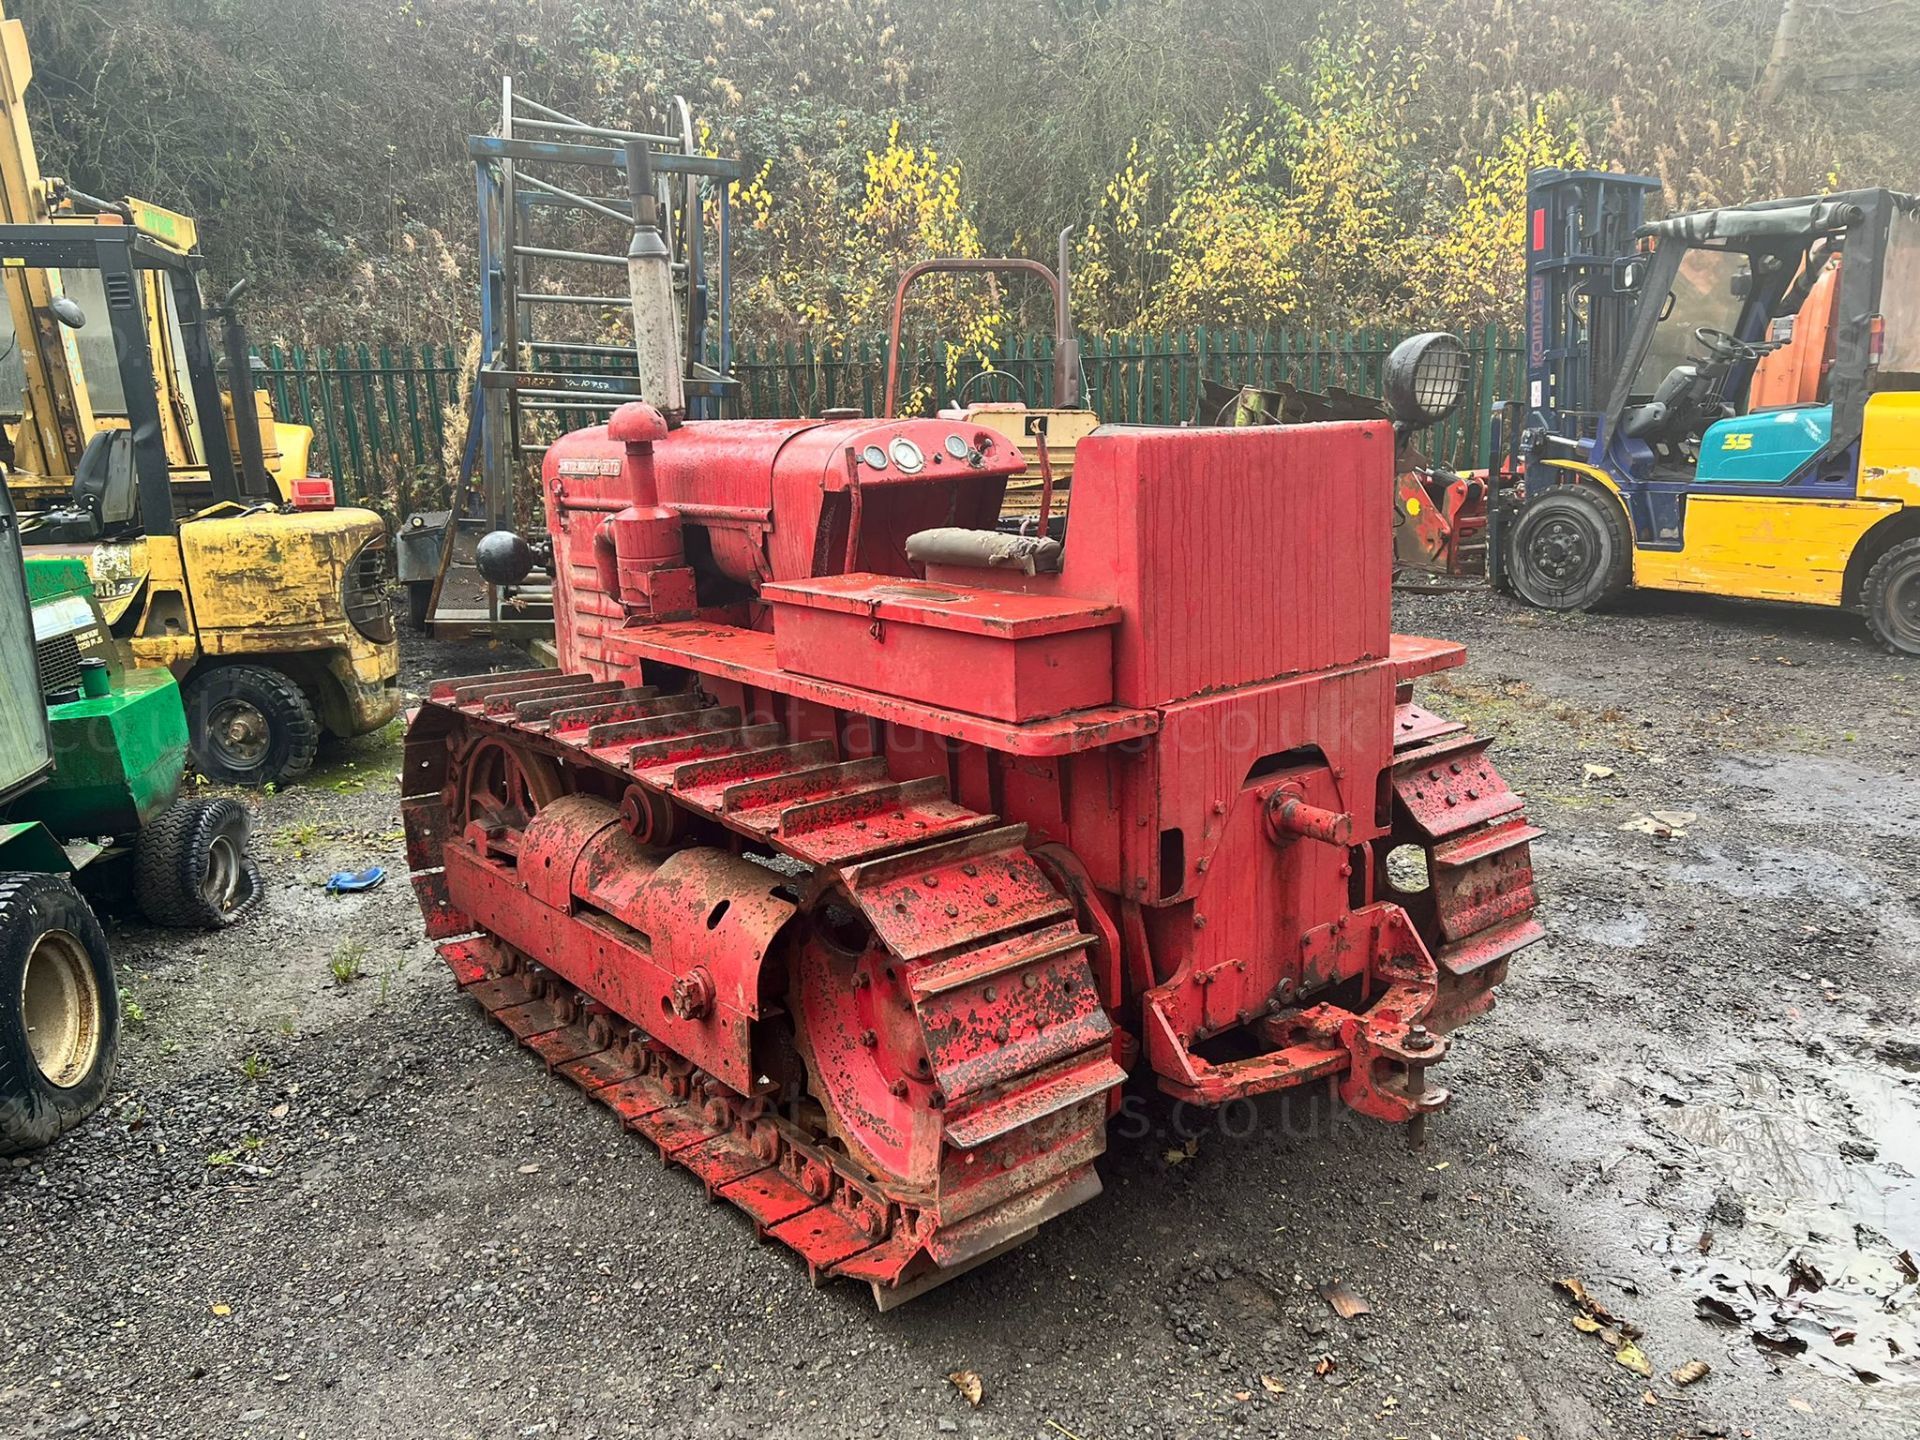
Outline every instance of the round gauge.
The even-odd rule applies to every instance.
[[[885,469],[887,464],[887,454],[879,445],[869,445],[862,451],[862,458],[866,464],[875,469]]]
[[[945,441],[945,449],[948,455],[957,460],[965,459],[969,451],[966,442],[959,434],[950,434]]]
[[[894,464],[902,473],[915,474],[923,468],[925,461],[923,453],[913,441],[903,436],[893,440],[888,450]]]

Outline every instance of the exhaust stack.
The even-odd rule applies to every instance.
[[[672,282],[671,254],[666,243],[647,143],[638,140],[626,142],[627,173],[635,227],[628,253],[628,273],[638,373],[642,397],[660,411],[670,426],[677,426],[686,415],[684,364],[679,349],[679,328]]]

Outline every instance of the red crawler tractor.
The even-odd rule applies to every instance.
[[[411,720],[402,789],[410,859],[429,931],[466,992],[545,1061],[824,1274],[868,1281],[884,1307],[1005,1249],[1100,1188],[1094,1167],[1128,1073],[1150,1073],[1168,1094],[1209,1106],[1325,1080],[1357,1112],[1417,1128],[1447,1097],[1425,1079],[1455,1025],[1487,1006],[1513,952],[1537,937],[1527,820],[1476,739],[1411,702],[1416,677],[1461,662],[1460,646],[1390,633],[1395,433],[1386,420],[1245,429],[1098,429],[1077,447],[1067,540],[996,532],[1005,483],[1024,466],[1015,444],[963,418],[684,422],[666,251],[652,228],[647,156],[635,145],[632,276],[642,393],[656,398],[554,443],[543,466],[560,668],[442,680]],[[531,564],[527,542],[499,533],[481,545],[488,578],[514,584]]]
[[[1460,646],[1390,633],[1392,430],[1384,421],[1220,430],[1101,429],[1080,446],[1067,542],[991,531],[1016,450],[983,429],[936,420],[666,422],[638,404],[553,446],[544,464],[561,668],[440,681],[411,723],[403,791],[411,858],[430,933],[468,992],[534,1051],[823,1273],[865,1279],[888,1304],[1028,1236],[1040,1222],[1094,1195],[1108,1117],[1128,1071],[1149,1070],[1170,1094],[1211,1105],[1330,1078],[1347,1105],[1379,1120],[1417,1123],[1447,1097],[1425,1078],[1457,1023],[1487,1006],[1513,952],[1536,937],[1526,818],[1475,738],[1411,703],[1415,677],[1460,662]]]

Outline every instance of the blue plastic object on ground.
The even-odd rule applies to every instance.
[[[360,871],[342,871],[334,873],[328,880],[325,888],[328,894],[357,893],[373,889],[385,880],[387,873],[384,868],[376,865]]]

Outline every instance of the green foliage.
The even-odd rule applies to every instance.
[[[368,952],[366,944],[357,938],[348,938],[340,943],[328,961],[329,972],[337,986],[346,986],[365,975],[365,962]]]
[[[773,192],[771,163],[735,191],[749,235],[742,252],[755,258],[740,298],[758,334],[810,336],[830,344],[883,326],[900,272],[913,262],[937,256],[977,256],[982,253],[979,232],[963,206],[963,174],[935,151],[903,142],[897,121],[878,150],[865,154],[861,188],[844,199],[836,175],[802,158],[788,172],[801,191],[800,204]],[[946,334],[979,348],[992,343],[998,319],[991,304],[948,283],[936,282],[917,294],[935,299]]]
[[[524,95],[605,124],[657,124],[675,93],[688,96],[706,148],[743,159],[736,331],[766,339],[826,339],[876,329],[899,268],[931,252],[1049,254],[1062,226],[1074,232],[1082,319],[1095,328],[1198,323],[1343,325],[1515,318],[1523,173],[1534,163],[1588,161],[1657,175],[1668,209],[1852,184],[1920,185],[1920,161],[1903,139],[1920,117],[1920,92],[1904,80],[1920,53],[1920,0],[1891,0],[1819,28],[1777,102],[1759,97],[1780,3],[1682,5],[1655,0],[1353,0],[967,0],[311,0],[278,6],[230,0],[20,0],[37,71],[28,101],[45,168],[98,195],[136,194],[199,216],[218,280],[250,276],[261,339],[463,342],[476,308],[471,177],[463,137],[495,123],[506,73]],[[927,292],[920,324],[972,350],[1042,317],[1038,296],[951,281]]]

